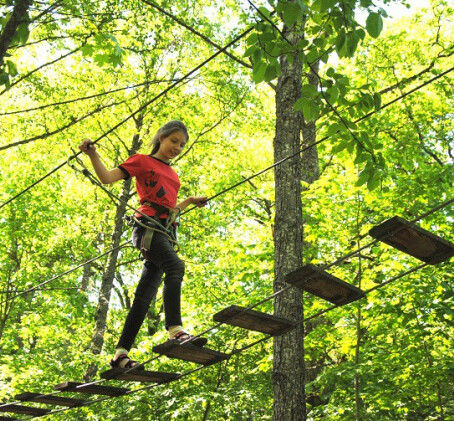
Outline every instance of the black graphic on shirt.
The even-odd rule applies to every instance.
[[[146,178],[145,177],[144,183],[146,186],[152,188],[156,186],[158,182],[159,178],[159,175],[156,174],[155,171],[151,170],[150,172],[150,176]]]
[[[159,198],[161,198],[167,194],[166,190],[165,190],[162,186],[158,192],[157,192],[156,196]]]

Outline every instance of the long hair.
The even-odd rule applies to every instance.
[[[151,148],[151,155],[154,155],[159,150],[161,138],[162,139],[166,137],[177,131],[183,132],[187,140],[189,139],[188,131],[184,123],[178,120],[174,120],[169,122],[164,125],[157,131],[149,145]]]

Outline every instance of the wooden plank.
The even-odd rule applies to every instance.
[[[283,280],[301,289],[337,305],[343,305],[352,302],[361,298],[365,295],[362,290],[320,269],[313,265],[309,264],[298,269],[288,274]]]
[[[32,407],[25,406],[13,404],[6,405],[0,404],[0,412],[9,412],[26,415],[35,416],[39,417],[47,414],[52,411],[49,409],[36,408]]]
[[[176,379],[181,375],[178,373],[158,372],[154,371],[136,370],[132,370],[124,368],[114,368],[107,371],[103,372],[100,376],[105,379],[112,379],[128,381],[145,382],[164,383]]]
[[[418,259],[429,264],[436,264],[449,259],[454,255],[454,244],[416,225],[409,222],[402,218],[396,216],[369,230],[369,235],[376,239],[385,243]]]
[[[293,323],[289,320],[280,317],[234,305],[232,305],[215,314],[213,317],[214,321],[221,322],[231,325],[241,327],[247,329],[256,331],[275,336],[279,335],[293,327]]]
[[[64,397],[55,395],[49,396],[44,395],[39,393],[26,392],[15,396],[15,399],[22,401],[26,401],[37,402],[47,404],[64,406],[71,407],[79,406],[83,404],[85,400]]]
[[[76,392],[89,394],[113,396],[111,397],[123,395],[128,392],[130,389],[109,386],[105,386],[96,384],[88,384],[85,387],[83,383],[75,382],[65,382],[55,386],[54,389],[67,392]]]
[[[181,359],[181,360],[193,362],[204,365],[210,365],[227,359],[231,356],[227,354],[188,343],[183,344],[177,340],[169,340],[153,348],[153,352],[172,358]]]

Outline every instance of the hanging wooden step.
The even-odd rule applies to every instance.
[[[96,384],[89,384],[85,387],[83,383],[69,381],[71,382],[66,382],[56,385],[54,389],[67,392],[76,392],[89,394],[113,396],[112,397],[123,395],[131,390],[129,389],[109,386],[105,386]]]
[[[444,261],[454,256],[454,244],[402,218],[396,216],[369,230],[369,235],[378,240],[383,242],[420,260],[429,264],[436,264]]]
[[[166,356],[170,358],[175,358],[204,365],[209,365],[228,359],[230,355],[203,347],[194,345],[190,343],[181,344],[181,342],[177,340],[167,340],[167,341],[153,348],[153,352]]]
[[[41,403],[53,405],[57,405],[71,407],[79,406],[83,404],[85,400],[64,397],[56,395],[48,396],[38,393],[26,392],[15,396],[15,399],[22,401],[38,402]]]
[[[114,368],[104,372],[100,374],[101,378],[108,379],[112,379],[128,381],[143,382],[147,382],[164,383],[173,380],[177,379],[180,375],[179,373],[174,373],[162,372],[139,370],[134,370],[123,368]]]
[[[337,305],[344,305],[362,298],[365,294],[362,290],[350,284],[345,282],[338,278],[313,265],[309,264],[298,269],[288,274],[283,280],[303,290]]]
[[[48,409],[37,408],[25,406],[13,404],[8,405],[0,406],[0,412],[8,412],[26,415],[35,416],[37,417],[46,415],[47,414],[52,410]]]
[[[265,313],[253,310],[247,309],[243,307],[232,305],[215,314],[213,317],[214,321],[221,322],[246,329],[257,331],[274,336],[280,335],[293,327],[293,323],[289,320]]]

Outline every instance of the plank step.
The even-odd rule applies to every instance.
[[[286,275],[285,281],[303,290],[337,305],[344,305],[362,298],[365,294],[362,290],[336,277],[313,265],[308,264]]]
[[[76,392],[89,394],[113,396],[112,397],[123,395],[131,390],[129,389],[109,386],[104,386],[96,384],[89,384],[85,387],[83,383],[69,381],[71,382],[66,382],[56,385],[54,389],[67,392]]]
[[[128,381],[145,382],[164,383],[176,379],[181,375],[178,373],[158,372],[154,371],[136,370],[132,370],[124,368],[114,368],[107,371],[103,372],[100,376],[105,379],[112,379]]]
[[[232,305],[215,314],[213,317],[214,321],[221,322],[246,329],[257,331],[274,336],[280,335],[293,327],[293,323],[289,320],[265,313],[234,305]]]
[[[36,408],[32,407],[25,406],[13,404],[11,404],[9,405],[0,406],[0,412],[9,412],[26,415],[35,416],[40,417],[38,416],[43,416],[52,411],[49,409]]]
[[[15,396],[15,399],[22,401],[38,402],[41,403],[53,405],[57,405],[71,407],[79,406],[83,404],[84,400],[77,399],[64,397],[60,396],[43,396],[43,394],[30,392],[26,392]]]
[[[454,255],[454,244],[402,218],[396,216],[369,230],[369,235],[374,238],[387,244],[420,260],[429,264],[436,264],[449,259]]]
[[[204,365],[210,365],[227,359],[231,356],[227,354],[189,343],[181,344],[180,341],[172,339],[154,347],[153,348],[153,352],[172,358],[181,359],[181,360],[193,362]]]

